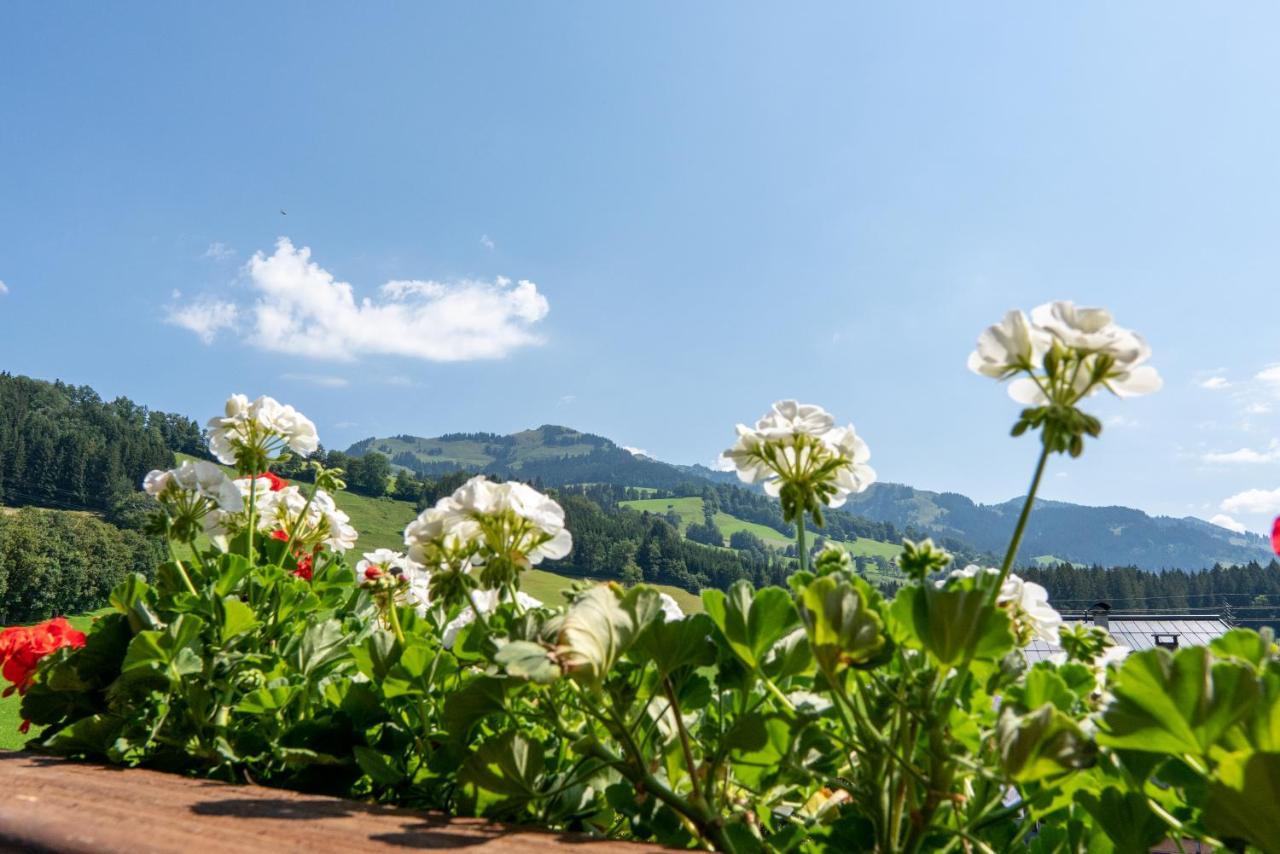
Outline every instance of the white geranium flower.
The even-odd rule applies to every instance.
[[[245,395],[237,394],[227,399],[223,416],[211,418],[207,423],[210,449],[222,464],[232,465],[237,463],[237,450],[249,449],[269,455],[278,454],[286,447],[303,456],[311,454],[318,448],[319,440],[314,424],[291,406],[281,404],[273,398],[261,396],[250,403]]]
[[[776,497],[781,495],[784,485],[791,483],[816,492],[822,502],[833,508],[843,506],[849,494],[865,490],[877,478],[874,471],[867,463],[871,455],[867,444],[857,435],[853,425],[836,428],[832,416],[820,407],[785,399],[774,404],[772,410],[757,421],[755,429],[739,423],[737,442],[721,456],[735,468],[740,480],[747,483],[762,483],[767,494]]]
[[[1067,300],[1040,305],[1032,313],[1033,320],[1065,345],[1080,354],[1084,360],[1081,374],[1088,375],[1096,364],[1096,354],[1112,357],[1114,363],[1103,378],[1102,383],[1121,398],[1153,393],[1162,387],[1162,380],[1154,368],[1143,364],[1151,355],[1151,348],[1140,335],[1115,323],[1106,309],[1077,307]]]
[[[470,595],[473,605],[465,608],[451,621],[446,625],[442,635],[442,645],[447,649],[451,649],[460,630],[476,620],[476,607],[486,616],[494,611],[501,602],[511,601],[504,593],[497,590],[477,590]],[[536,598],[522,592],[516,592],[516,602],[521,609],[526,610],[542,607],[543,603]]]
[[[664,592],[659,592],[660,606],[667,622],[683,619],[684,613],[676,600],[670,595]]]
[[[156,498],[172,495],[177,491],[189,493],[196,497],[206,499],[219,508],[227,510],[237,510],[240,504],[239,492],[228,476],[215,464],[205,461],[186,460],[174,470],[153,470],[145,477],[143,485],[146,492]]]
[[[1059,630],[1063,622],[1061,615],[1049,604],[1047,590],[1037,583],[1025,581],[1015,574],[1010,573],[1001,591],[998,603],[1007,602],[1012,603],[1025,625],[1029,627],[1034,637],[1054,646],[1059,645]]]
[[[969,369],[982,375],[1000,379],[1019,370],[1034,370],[1039,367],[1051,343],[1049,331],[1032,324],[1021,310],[1011,310],[1001,322],[986,329],[979,336],[976,349],[970,356],[968,362]]]
[[[338,508],[332,497],[324,489],[317,489],[310,501],[298,486],[291,485],[277,491],[269,491],[258,496],[257,529],[266,532],[281,532],[293,540],[295,548],[301,550],[321,545],[338,552],[353,548],[359,534],[349,522],[349,516]]]
[[[515,569],[524,569],[548,559],[560,559],[572,549],[572,536],[565,527],[563,509],[551,498],[524,484],[513,482],[497,484],[477,475],[469,480],[450,496],[440,499],[435,506],[424,511],[405,528],[405,542],[412,560],[425,565],[436,565],[444,561],[463,559],[479,567],[497,560],[511,563]]]

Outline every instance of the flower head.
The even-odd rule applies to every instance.
[[[444,568],[455,575],[476,567],[482,568],[480,581],[483,586],[497,588],[513,582],[519,572],[545,560],[565,557],[572,548],[572,538],[564,523],[564,511],[555,500],[519,482],[494,483],[479,475],[469,480],[450,496],[441,499],[405,528],[405,542],[412,561],[429,566]],[[450,577],[442,574],[440,582]]]
[[[86,641],[85,634],[71,627],[66,618],[58,617],[37,625],[9,627],[0,632],[0,672],[11,684],[2,694],[7,697],[16,691],[20,694],[25,694],[31,684],[40,660],[65,645],[75,648],[83,647]]]
[[[239,466],[242,472],[263,470],[270,460],[279,458],[286,448],[305,457],[318,449],[319,442],[315,425],[291,406],[281,404],[273,398],[262,396],[250,402],[245,395],[235,394],[226,403],[223,416],[214,417],[207,422],[210,449],[221,463]]]
[[[305,552],[321,546],[339,552],[353,548],[359,534],[350,523],[349,515],[338,508],[332,496],[323,489],[316,489],[310,500],[297,485],[291,485],[278,490],[261,492],[257,495],[255,511],[258,529],[273,536],[280,532],[285,540],[292,538],[296,549]],[[242,491],[246,492],[249,478],[240,480]]]
[[[819,406],[786,400],[777,402],[752,428],[740,424],[737,428],[738,440],[721,456],[732,464],[742,482],[762,484],[767,494],[781,498],[785,517],[791,522],[806,510],[820,518],[820,505],[838,507],[844,504],[849,494],[864,491],[877,477],[867,462],[871,456],[867,444],[857,435],[853,425],[835,428],[833,417]]]
[[[1152,353],[1142,336],[1115,323],[1110,312],[1102,308],[1080,307],[1069,301],[1057,301],[1038,306],[1031,313],[1030,320],[1020,311],[1010,311],[1002,322],[985,330],[979,338],[977,349],[968,357],[970,370],[999,379],[1025,373],[1010,385],[1009,393],[1016,401],[1031,406],[1054,404],[1072,405],[1104,388],[1123,398],[1151,393],[1163,386],[1157,370],[1145,363]]]

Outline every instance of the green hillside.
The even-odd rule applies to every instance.
[[[679,516],[682,534],[690,523],[702,523],[704,516],[703,499],[698,497],[629,500],[618,503],[623,506],[660,515],[665,515],[673,512]],[[738,531],[746,531],[753,534],[772,547],[781,548],[794,544],[794,539],[768,526],[743,520],[721,511],[714,515],[715,524],[727,537]],[[852,556],[893,558],[901,551],[901,545],[860,537],[854,540],[840,540]]]

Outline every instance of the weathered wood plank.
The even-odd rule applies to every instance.
[[[645,845],[591,840],[583,836],[547,833],[492,824],[476,819],[462,819],[256,786],[234,785],[136,769],[125,770],[18,753],[0,753],[0,850],[138,854],[145,852],[335,852],[470,848],[492,854],[511,852],[550,852],[571,845],[586,854],[640,854],[661,849]]]

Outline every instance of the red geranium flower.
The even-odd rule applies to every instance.
[[[1278,517],[1273,524],[1271,539],[1273,549],[1277,555],[1280,555],[1280,517]]]
[[[270,483],[270,491],[275,492],[285,489],[288,485],[288,481],[269,471],[254,476],[257,478],[266,478]]]
[[[297,558],[297,567],[293,573],[296,577],[302,578],[308,582],[312,580],[313,572],[313,557],[310,555],[305,555]]]
[[[71,627],[65,618],[59,617],[34,626],[9,627],[0,632],[0,672],[11,684],[0,696],[8,696],[16,691],[20,694],[25,694],[31,684],[39,662],[43,658],[63,646],[84,647],[86,634]]]
[[[271,532],[270,537],[271,539],[288,542],[289,535],[282,529],[278,529]]]

